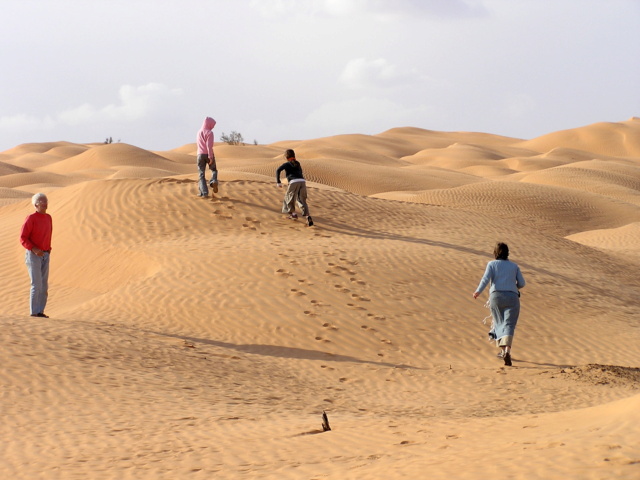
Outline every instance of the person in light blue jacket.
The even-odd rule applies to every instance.
[[[491,330],[488,335],[496,341],[496,344],[501,350],[498,356],[504,359],[504,364],[512,367],[511,348],[520,310],[520,294],[519,290],[525,286],[525,281],[518,265],[508,259],[509,249],[505,243],[498,242],[494,249],[494,260],[488,263],[484,274],[476,290],[473,294],[475,300],[490,283],[490,291],[489,304],[493,321]]]

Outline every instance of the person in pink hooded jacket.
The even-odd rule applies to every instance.
[[[198,132],[197,137],[197,164],[199,172],[199,197],[208,197],[208,191],[206,177],[206,166],[208,165],[212,172],[212,177],[208,185],[211,187],[214,193],[218,193],[218,174],[215,157],[213,150],[214,136],[212,131],[217,122],[211,117],[206,117],[201,128]]]

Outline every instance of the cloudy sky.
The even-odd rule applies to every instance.
[[[640,114],[640,0],[66,0],[0,0],[0,152],[27,142],[64,141],[83,143],[102,141],[107,137],[151,150],[167,150],[191,143],[206,114],[218,120],[215,134],[240,132],[247,143],[305,139],[351,133],[375,134],[394,127],[410,126],[443,131],[475,131],[525,138],[602,121],[621,121]]]

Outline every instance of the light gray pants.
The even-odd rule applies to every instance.
[[[282,208],[282,213],[291,213],[295,212],[295,206],[296,202],[303,216],[309,216],[309,210],[306,202],[307,196],[306,182],[301,182],[289,183],[285,195]]]
[[[47,303],[48,295],[48,281],[49,275],[50,253],[46,252],[41,258],[31,251],[27,249],[25,257],[25,261],[31,281],[30,296],[30,309],[31,315],[36,315],[44,312]]]
[[[490,294],[490,308],[493,320],[493,326],[496,339],[498,346],[511,346],[520,311],[520,300],[516,292],[511,292],[495,291]]]

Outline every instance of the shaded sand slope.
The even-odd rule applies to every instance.
[[[347,136],[261,146],[221,146],[217,152],[222,184],[216,198],[198,199],[191,144],[169,152],[147,152],[125,145],[74,147],[66,144],[25,146],[3,153],[2,162],[28,171],[4,175],[36,175],[48,194],[55,227],[48,319],[28,317],[28,280],[17,235],[24,217],[30,212],[31,184],[0,187],[0,248],[6,253],[0,265],[0,308],[2,405],[0,478],[156,479],[161,478],[377,479],[418,478],[636,479],[640,470],[637,442],[640,417],[640,306],[637,267],[640,257],[634,233],[640,223],[634,174],[638,157],[598,157],[567,150],[549,152],[521,146],[522,141],[487,135],[396,129],[376,136]],[[484,295],[475,302],[471,297],[497,239],[507,241],[526,278],[512,368],[503,367],[486,338]],[[284,219],[279,212],[283,191],[274,187],[273,173],[288,146],[296,148],[309,180],[309,200],[316,226]],[[54,148],[59,160],[34,163],[30,153],[46,154]],[[321,412],[328,413],[333,431],[320,433]]]

